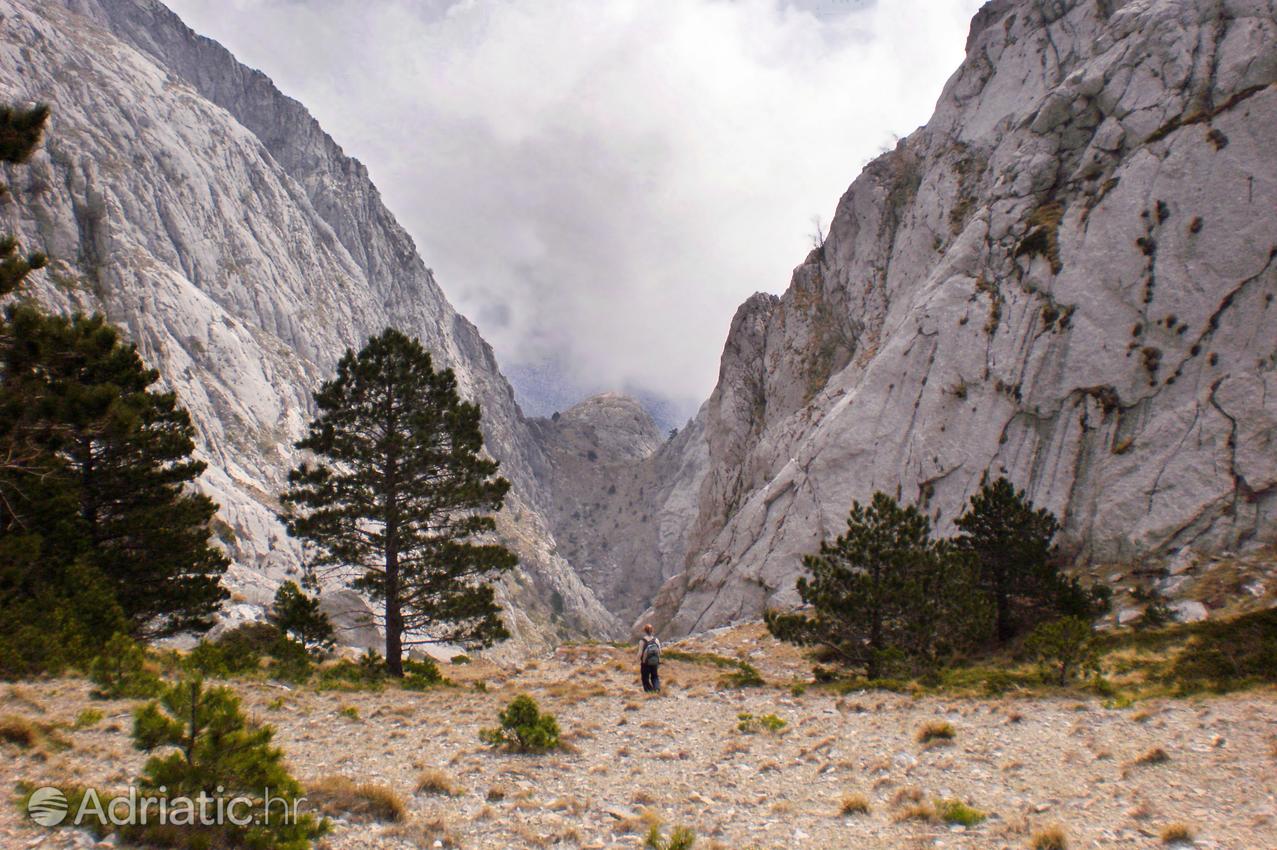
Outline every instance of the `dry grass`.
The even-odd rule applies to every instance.
[[[35,747],[43,737],[43,733],[38,726],[26,718],[14,715],[8,715],[0,719],[0,741],[18,746],[23,749],[30,749]]]
[[[908,805],[894,814],[894,821],[901,822],[915,820],[930,822],[934,822],[939,818],[934,806],[929,803],[922,802]]]
[[[1163,829],[1160,835],[1162,842],[1166,844],[1175,844],[1192,843],[1194,839],[1194,830],[1187,824],[1180,822],[1176,822],[1168,825]]]
[[[450,850],[463,847],[461,841],[449,828],[443,818],[437,817],[426,820],[416,819],[399,823],[386,830],[387,835],[400,838],[419,848],[441,847]]]
[[[426,769],[419,774],[416,787],[417,793],[427,793],[451,797],[459,797],[465,795],[465,790],[444,771],[437,769]]]
[[[892,807],[900,807],[909,804],[916,804],[921,802],[924,797],[923,791],[915,786],[908,786],[898,790],[892,799]]]
[[[851,793],[844,796],[840,803],[839,813],[843,816],[849,816],[863,814],[868,814],[870,810],[870,802],[868,797],[862,793]]]
[[[1170,761],[1170,757],[1163,747],[1153,747],[1135,760],[1134,764],[1140,766],[1155,765],[1165,763]]]
[[[659,827],[663,820],[656,811],[650,808],[643,808],[637,815],[618,821],[618,831],[629,833],[646,833],[654,827]]]
[[[71,742],[58,733],[57,728],[53,724],[40,723],[18,715],[7,715],[0,719],[0,743],[12,745],[20,749],[30,751],[35,758],[42,760],[48,757],[50,753],[63,751],[71,747]]]
[[[1030,847],[1034,850],[1067,850],[1068,846],[1066,832],[1060,824],[1053,824],[1033,832],[1030,839]]]
[[[938,742],[947,742],[953,740],[956,734],[952,725],[946,721],[934,720],[923,725],[916,734],[916,741],[921,744],[932,744]]]
[[[589,807],[586,803],[575,797],[568,797],[559,797],[549,804],[548,809],[551,811],[568,813],[576,818],[588,811]]]
[[[328,776],[310,783],[305,787],[308,800],[326,814],[364,822],[372,821],[395,823],[403,823],[406,819],[407,809],[403,798],[389,786],[368,782],[359,782],[343,776]]]

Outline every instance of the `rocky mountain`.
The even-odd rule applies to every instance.
[[[665,584],[650,614],[676,634],[701,630],[796,601],[793,584],[803,554],[840,529],[851,503],[881,489],[924,506],[944,534],[985,474],[1006,475],[1063,520],[1062,545],[1080,562],[1118,562],[1179,552],[1215,552],[1277,540],[1277,149],[1277,5],[1265,0],[992,0],[973,19],[965,61],[950,80],[929,123],[869,165],[840,201],[826,242],[800,265],[782,297],[757,295],[735,316],[716,388],[701,414],[709,457],[684,572]]]
[[[549,460],[548,489],[553,495],[546,512],[561,551],[588,586],[623,623],[631,623],[651,602],[654,592],[667,580],[681,572],[708,458],[700,419],[667,439],[638,401],[615,393],[593,397],[551,418],[530,420],[535,436]]]
[[[1277,540],[1277,157],[1269,137],[1277,122],[1277,11],[1270,0],[991,0],[973,20],[965,61],[948,83],[930,122],[869,165],[840,201],[825,243],[805,258],[783,296],[754,295],[734,317],[715,390],[696,418],[671,438],[633,400],[599,395],[549,419],[526,419],[478,330],[454,310],[358,162],[346,156],[301,106],[152,0],[0,0],[0,99],[53,103],[52,131],[36,160],[3,176],[14,191],[0,209],[0,225],[57,260],[36,282],[36,296],[62,309],[99,309],[123,326],[194,415],[209,468],[201,483],[222,505],[217,533],[234,558],[232,619],[254,615],[282,577],[297,572],[301,554],[274,517],[275,498],[311,410],[311,393],[346,349],[391,323],[421,338],[483,408],[488,446],[516,486],[498,525],[523,562],[501,590],[518,637],[533,644],[575,635],[613,636],[642,615],[677,633],[699,631],[792,603],[801,556],[841,525],[851,502],[881,489],[926,506],[943,534],[986,474],[1006,475],[1063,520],[1062,546],[1081,565],[1176,555],[1176,561]]]
[[[487,444],[515,486],[499,521],[501,534],[521,557],[521,567],[501,588],[515,631],[524,641],[552,640],[570,634],[610,635],[617,623],[560,555],[541,507],[549,499],[541,482],[548,462],[476,328],[451,307],[409,238],[383,204],[363,165],[345,155],[300,104],[282,95],[265,76],[241,65],[219,45],[194,33],[156,0],[0,0],[0,97],[9,102],[44,101],[54,106],[47,142],[32,162],[3,175],[14,192],[1,211],[0,225],[56,259],[49,273],[35,276],[37,296],[63,309],[102,310],[125,330],[193,414],[209,469],[200,484],[221,504],[217,534],[233,557],[231,618],[251,616],[281,578],[298,570],[301,553],[274,516],[277,495],[312,407],[311,393],[330,373],[342,352],[391,324],[421,338],[439,361],[455,369],[463,394],[482,403]]]

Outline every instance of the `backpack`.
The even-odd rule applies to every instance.
[[[653,637],[645,643],[642,653],[642,663],[651,666],[658,666],[660,663],[660,653],[661,649],[659,639]]]

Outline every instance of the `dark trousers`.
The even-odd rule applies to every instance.
[[[659,666],[654,664],[641,664],[641,675],[643,690],[649,692],[660,691]]]

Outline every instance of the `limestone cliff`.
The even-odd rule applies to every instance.
[[[217,534],[234,559],[230,580],[239,601],[230,616],[251,616],[281,577],[297,571],[301,553],[274,516],[276,494],[296,456],[292,446],[313,411],[311,393],[330,373],[342,352],[391,324],[421,338],[442,364],[455,368],[463,395],[482,403],[487,445],[515,486],[499,521],[501,533],[520,556],[521,567],[501,588],[515,632],[526,641],[614,632],[616,623],[561,556],[539,506],[546,500],[537,473],[546,464],[487,345],[471,323],[452,309],[408,236],[384,207],[362,164],[346,156],[301,105],[279,93],[266,77],[239,64],[218,44],[198,36],[155,0],[0,0],[0,100],[46,101],[54,108],[47,142],[31,164],[5,172],[15,199],[4,204],[0,225],[56,258],[50,272],[34,276],[36,295],[61,308],[101,310],[123,327],[192,413],[209,470],[200,484],[221,504]]]
[[[1277,17],[1273,3],[1260,0],[992,0],[973,20],[965,61],[949,81],[931,121],[867,167],[839,203],[827,241],[800,265],[783,297],[755,296],[735,316],[716,388],[703,413],[709,458],[685,572],[662,588],[654,614],[676,633],[704,629],[792,602],[801,555],[840,527],[851,502],[881,489],[922,504],[945,533],[985,473],[1008,476],[1063,520],[1062,544],[1080,561],[1116,561],[1167,554],[1185,547],[1213,552],[1277,538],[1277,146]]]

